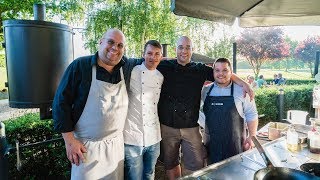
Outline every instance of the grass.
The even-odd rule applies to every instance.
[[[279,69],[281,70],[275,69],[261,69],[259,75],[263,75],[265,79],[273,79],[273,75],[275,74],[282,73],[283,77],[287,79],[307,80],[311,80],[312,79],[311,77],[310,70],[308,69],[289,69],[286,73],[285,69]],[[237,73],[240,77],[245,78],[249,75],[253,75],[254,77],[254,74],[252,69],[239,69],[238,68]]]
[[[264,75],[264,78],[267,79],[273,79],[273,75],[275,74],[282,73],[284,78],[291,79],[301,79],[305,80],[312,79],[310,74],[310,70],[308,69],[291,69],[286,72],[284,69],[277,70],[273,69],[261,69],[260,72],[260,74]],[[0,67],[0,91],[4,89],[6,89],[5,84],[6,81],[7,83],[7,79],[6,68],[2,67]],[[240,77],[245,78],[249,75],[254,75],[253,70],[251,69],[239,69],[238,68],[237,73]]]
[[[6,68],[2,67],[0,67],[0,91],[4,89],[6,89],[5,84],[6,81],[7,83],[7,77]]]
[[[0,100],[3,99],[8,99],[8,94],[7,90],[8,90],[5,86],[5,82],[7,82],[7,79],[6,68],[2,67],[0,67]],[[5,88],[6,92],[2,92]]]

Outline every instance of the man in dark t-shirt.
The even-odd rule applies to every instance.
[[[177,60],[162,61],[157,68],[162,74],[164,78],[158,106],[159,119],[161,124],[162,148],[163,158],[167,175],[169,179],[174,179],[181,176],[181,170],[179,159],[180,145],[183,156],[184,172],[182,172],[183,175],[189,174],[204,167],[205,150],[202,144],[202,138],[199,131],[198,121],[201,95],[201,91],[204,83],[206,80],[213,81],[213,72],[212,68],[204,64],[191,61],[192,51],[193,47],[191,41],[187,36],[183,36],[178,39],[176,48]],[[238,77],[232,74],[232,80],[244,88],[252,98],[253,93],[248,84]]]

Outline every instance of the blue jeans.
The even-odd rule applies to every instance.
[[[147,147],[137,146],[125,144],[125,179],[132,180],[153,180],[154,178],[155,170],[155,166],[158,158],[160,154],[160,142],[153,145]]]

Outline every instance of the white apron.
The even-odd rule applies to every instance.
[[[87,150],[85,156],[86,160],[85,162],[81,162],[79,166],[72,164],[71,179],[77,180],[84,179],[88,179],[92,180],[97,179],[103,179],[122,180],[124,177],[123,173],[124,167],[124,151],[123,130],[128,108],[128,98],[122,68],[120,69],[121,81],[117,84],[108,83],[103,81],[96,80],[96,67],[92,66],[92,81],[87,101],[82,114],[75,127],[74,133],[76,138],[83,142]]]

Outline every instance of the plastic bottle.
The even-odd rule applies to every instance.
[[[315,125],[315,120],[311,120],[311,119],[310,117],[311,126],[312,124],[312,128],[309,132],[308,130],[307,136],[308,134],[307,139],[307,143],[309,149],[310,147],[310,139],[314,134],[316,132]]]
[[[298,133],[295,131],[294,126],[291,125],[287,132],[287,146],[288,150],[293,152],[298,151]]]

